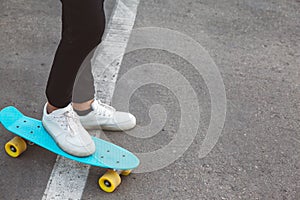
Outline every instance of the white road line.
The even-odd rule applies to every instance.
[[[109,103],[111,100],[113,93],[117,76],[123,57],[135,20],[139,0],[116,0],[116,3],[106,30],[105,36],[103,41],[94,54],[93,63],[93,72],[95,80],[96,96],[104,102]],[[67,199],[81,199],[84,190],[90,167],[62,157],[58,156],[55,163],[42,199],[44,200]]]

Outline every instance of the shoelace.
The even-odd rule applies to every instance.
[[[72,136],[77,135],[75,134],[79,132],[78,131],[77,127],[79,122],[79,118],[77,116],[74,111],[70,110],[67,111],[60,116],[56,116],[53,118],[57,119],[57,122],[62,126],[64,130],[68,130],[69,129],[71,130],[70,133]]]
[[[97,100],[97,103],[99,103],[95,105],[97,105],[95,108],[95,109],[97,113],[98,114],[104,117],[111,117],[116,110],[112,107],[108,105],[101,102],[102,101]]]

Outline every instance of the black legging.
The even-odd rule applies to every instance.
[[[101,41],[105,26],[105,17],[103,7],[103,0],[61,0],[62,4],[62,34],[60,42],[56,52],[46,88],[46,95],[49,103],[56,107],[62,108],[68,105],[72,100],[72,94],[74,84],[77,73],[83,63],[84,59],[88,66],[83,69],[83,71],[87,71],[84,76],[80,76],[77,82],[79,90],[85,92],[78,98],[73,101],[80,103],[94,98],[94,89],[93,78],[91,72],[90,62],[91,52]],[[80,89],[80,85],[84,85],[85,88]]]

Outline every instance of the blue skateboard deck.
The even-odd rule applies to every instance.
[[[93,137],[91,138],[94,140],[96,147],[96,152],[90,156],[86,157],[77,157],[69,154],[65,152],[60,148],[49,134],[44,128],[41,121],[33,118],[28,117],[22,114],[19,110],[12,106],[10,106],[5,108],[0,111],[0,121],[3,126],[9,131],[50,151],[54,153],[72,160],[86,164],[103,168],[118,170],[128,170],[136,168],[139,164],[139,160],[134,154],[123,148],[99,138]]]

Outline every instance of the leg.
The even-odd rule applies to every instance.
[[[88,54],[100,43],[102,35],[104,31],[105,24],[105,20],[103,8],[103,0],[80,0],[61,0],[63,13],[62,16],[62,37],[60,43],[56,52],[52,68],[49,77],[46,90],[46,94],[49,103],[55,107],[60,108],[66,107],[72,100],[72,93],[76,75],[81,65]]]
[[[89,54],[84,61],[77,74],[77,76],[74,84],[73,93],[73,97],[72,101],[73,103],[73,107],[78,110],[84,110],[88,109],[90,104],[88,105],[86,102],[92,103],[91,102],[95,97],[94,76],[93,78],[91,60],[94,54],[95,50],[94,48]],[[80,104],[79,108],[76,106]]]
[[[70,154],[77,156],[88,156],[95,152],[95,145],[90,135],[83,127],[73,109],[71,104],[73,87],[77,73],[86,56],[100,43],[104,28],[105,23],[103,9],[103,0],[61,0],[62,4],[62,37],[59,46],[57,50],[47,84],[46,93],[49,103],[44,106],[42,122],[44,127],[62,149]]]
[[[62,38],[58,47],[48,81],[46,92],[49,104],[46,110],[50,113],[55,110],[66,107],[70,103],[73,97],[74,102],[73,105],[76,110],[85,110],[92,107],[92,112],[85,116],[81,116],[81,122],[88,127],[98,128],[100,127],[111,130],[126,130],[134,127],[136,122],[135,117],[129,113],[117,112],[112,107],[103,104],[97,100],[94,101],[94,83],[91,71],[91,64],[90,60],[93,54],[93,49],[100,43],[102,35],[104,31],[105,21],[105,16],[103,10],[103,0],[61,0],[63,7],[63,15],[62,19],[63,25]],[[76,76],[80,67],[80,72],[75,85]],[[73,87],[75,90],[75,96],[72,95]],[[47,116],[47,112],[43,115]],[[47,123],[45,119],[45,124]]]

